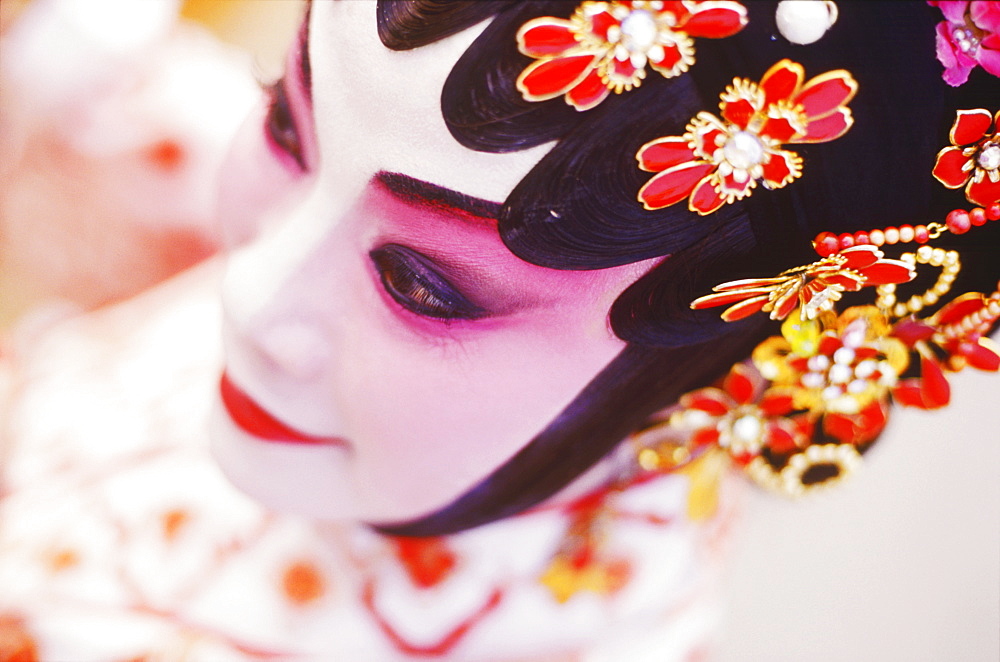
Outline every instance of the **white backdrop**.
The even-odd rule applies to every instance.
[[[719,662],[825,662],[846,661],[967,662],[1000,660],[1000,376],[968,369],[952,378],[953,403],[942,413],[895,409],[890,429],[868,455],[860,473],[837,490],[791,503],[752,489],[735,541],[730,581],[731,605]]]

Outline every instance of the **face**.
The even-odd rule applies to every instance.
[[[495,226],[498,205],[547,151],[547,146],[504,156],[463,149],[447,132],[438,99],[448,72],[482,26],[412,51],[392,52],[376,37],[375,2],[321,2],[313,7],[309,34],[310,86],[293,52],[281,89],[245,125],[225,169],[221,209],[233,246],[224,285],[226,364],[213,436],[214,453],[232,482],[272,507],[324,518],[351,518],[371,522],[402,522],[440,509],[480,481],[537,435],[625,345],[610,332],[607,315],[613,300],[650,265],[645,264],[588,272],[555,271],[525,263],[505,249]]]

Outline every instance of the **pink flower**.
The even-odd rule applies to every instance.
[[[657,173],[639,190],[638,198],[648,210],[659,209],[676,203],[687,197],[689,209],[702,215],[712,213],[724,204],[749,196],[759,180],[767,189],[781,188],[801,175],[802,159],[795,153],[780,148],[785,144],[828,142],[841,136],[853,125],[853,119],[846,105],[856,93],[857,84],[848,71],[839,70],[827,72],[806,82],[803,66],[786,58],[771,66],[758,84],[746,79],[735,79],[721,96],[720,117],[702,111],[688,124],[684,135],[658,138],[644,145],[636,154],[640,169]]]
[[[517,87],[527,101],[543,101],[563,95],[567,103],[582,111],[595,107],[613,90],[617,93],[639,86],[646,75],[646,65],[668,78],[683,74],[694,62],[694,37],[723,38],[739,32],[747,22],[746,10],[740,3],[728,0],[705,2],[685,2],[654,0],[622,0],[610,2],[587,1],[581,3],[570,18],[540,17],[527,22],[518,31],[517,37],[520,53],[536,59],[517,78]]]
[[[937,59],[946,67],[942,78],[950,85],[958,86],[966,82],[970,71],[978,64],[993,76],[1000,76],[1000,2],[976,0],[966,1],[933,1],[928,3],[941,9],[946,20],[938,24],[936,30]]]

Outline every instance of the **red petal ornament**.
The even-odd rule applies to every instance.
[[[720,144],[725,138],[725,131],[718,127],[713,123],[696,131],[693,136],[696,150],[705,158],[710,159]]]
[[[701,297],[693,301],[689,306],[693,309],[701,309],[725,305],[741,301],[753,296],[762,295],[766,298],[770,293],[770,289],[754,288],[732,292],[722,292]]]
[[[590,17],[590,23],[592,27],[592,33],[602,39],[606,41],[608,37],[608,32],[611,27],[620,25],[619,21],[607,11],[602,11]]]
[[[764,396],[759,404],[760,410],[767,416],[782,416],[792,412],[794,405],[794,397],[789,393],[778,392],[780,393],[769,393]]]
[[[808,303],[812,299],[813,293],[799,287],[795,287],[788,290],[773,303],[773,308],[770,315],[771,319],[778,320],[786,318],[791,312],[795,310],[799,303],[799,293],[803,294],[804,303]]]
[[[937,323],[941,326],[961,321],[964,318],[983,309],[986,305],[981,294],[975,293],[967,293],[966,295],[962,295],[943,307],[938,313],[936,317]]]
[[[570,22],[552,18],[531,20],[520,29],[518,36],[519,50],[525,55],[538,58],[558,55],[573,47],[578,43],[571,30]]]
[[[799,449],[794,431],[789,429],[777,422],[769,422],[767,426],[767,436],[766,445],[774,451],[782,454],[791,453]]]
[[[803,87],[794,97],[795,102],[801,104],[810,120],[824,117],[834,112],[851,100],[857,91],[858,85],[849,72],[842,70],[833,70],[817,76],[806,83]]]
[[[732,405],[732,403],[727,395],[721,391],[714,388],[707,388],[688,394],[684,399],[684,407],[691,409],[697,409],[714,416],[723,416],[728,412]]]
[[[845,134],[853,125],[853,117],[849,109],[841,108],[830,114],[821,118],[810,120],[806,127],[806,132],[804,136],[792,140],[793,143],[820,143],[834,140]]]
[[[892,391],[894,401],[901,405],[919,408],[924,408],[919,379],[914,378],[901,381]]]
[[[829,413],[824,417],[823,426],[826,433],[845,443],[856,444],[866,443],[876,438],[884,428],[887,420],[886,412],[881,402],[876,400],[859,413],[851,415],[836,413]]]
[[[980,182],[970,181],[966,189],[966,198],[971,202],[986,207],[1000,201],[1000,179],[996,182],[991,181],[989,176],[983,176]]]
[[[682,61],[682,53],[680,49],[677,45],[665,45],[663,48],[664,53],[663,57],[656,60],[650,60],[650,65],[656,70],[669,77],[681,72],[675,71],[675,67]]]
[[[760,134],[768,137],[780,143],[789,143],[799,132],[787,117],[777,117],[775,118],[768,118],[761,130]]]
[[[726,201],[726,197],[716,190],[712,182],[712,177],[706,177],[697,184],[691,194],[689,202],[689,209],[703,215],[709,214],[720,208]],[[714,169],[710,164],[707,171]]]
[[[922,408],[927,409],[939,408],[947,405],[950,400],[950,386],[939,364],[935,361],[926,357],[921,357],[921,366],[920,389]]]
[[[715,445],[718,443],[720,436],[719,430],[713,427],[708,428],[702,428],[692,433],[691,440],[693,446],[697,448],[705,447]]]
[[[865,286],[874,286],[888,284],[899,284],[907,282],[915,278],[916,273],[912,265],[902,261],[886,259],[882,259],[872,266],[865,268],[862,272],[866,279]]]
[[[719,292],[731,291],[739,289],[741,290],[749,288],[760,288],[780,284],[787,281],[789,277],[783,276],[773,278],[741,279],[727,282],[716,286],[712,289]]]
[[[871,245],[861,245],[847,248],[840,251],[839,254],[847,259],[844,267],[852,269],[859,270],[874,264],[884,255],[879,249]]]
[[[755,297],[733,306],[727,309],[721,314],[721,318],[726,322],[730,322],[742,319],[762,310],[769,300],[768,295]]]
[[[664,137],[648,143],[641,148],[637,155],[640,169],[651,172],[658,172],[678,164],[696,160],[695,155],[684,138],[678,137]]]
[[[740,98],[726,103],[722,109],[722,114],[724,118],[741,129],[746,129],[751,119],[760,110],[749,100],[744,98]]]
[[[985,109],[973,109],[971,110],[958,110],[956,119],[950,132],[950,138],[953,145],[962,146],[974,143],[981,139],[991,128],[994,120],[991,114]]]
[[[910,347],[914,347],[917,342],[924,341],[930,339],[936,332],[935,328],[925,323],[915,319],[904,318],[894,325],[891,335],[899,339]]]
[[[804,79],[805,74],[802,65],[787,59],[783,59],[774,65],[765,73],[760,82],[760,88],[765,92],[765,106],[791,97],[799,87]]]
[[[763,166],[763,178],[769,188],[781,188],[798,177],[801,171],[801,158],[796,154],[782,150],[776,150],[770,154],[770,159]]]
[[[734,399],[737,404],[742,405],[748,404],[752,401],[755,389],[754,384],[747,374],[747,369],[741,364],[736,364],[728,374],[724,381],[723,386],[724,390]]]
[[[741,30],[747,23],[747,14],[745,8],[737,2],[713,2],[715,6],[704,9],[698,9],[679,27],[691,37],[723,38],[732,36]]]
[[[579,111],[587,110],[596,106],[610,94],[610,90],[601,78],[596,69],[594,69],[579,83],[572,88],[567,94],[567,100]]]
[[[969,179],[969,171],[962,168],[971,160],[962,153],[961,149],[957,147],[947,147],[939,152],[932,173],[935,178],[947,187],[952,189],[962,187]]]
[[[638,197],[646,209],[651,210],[659,209],[676,203],[688,196],[699,181],[713,170],[713,165],[698,161],[678,165],[663,171],[655,176],[640,189]]]
[[[594,64],[596,57],[592,55],[577,56],[538,61],[528,66],[519,77],[517,81],[518,88],[530,101],[536,101],[550,99],[563,94],[580,82],[589,72],[589,68]]]
[[[969,365],[979,370],[995,372],[1000,371],[1000,350],[988,338],[981,338],[965,352],[962,353],[968,361]]]

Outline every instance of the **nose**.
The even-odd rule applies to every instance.
[[[335,282],[332,260],[319,259],[316,253],[321,237],[308,237],[308,225],[291,223],[260,236],[253,242],[230,252],[222,286],[222,297],[230,341],[229,360],[251,364],[244,367],[262,371],[283,381],[315,381],[332,366],[333,354],[332,346],[331,307],[336,305],[334,293],[324,291],[324,283]]]
[[[292,380],[309,382],[316,381],[330,363],[332,355],[322,336],[314,326],[302,321],[291,319],[271,318],[251,329],[251,339],[255,349],[263,360]]]

